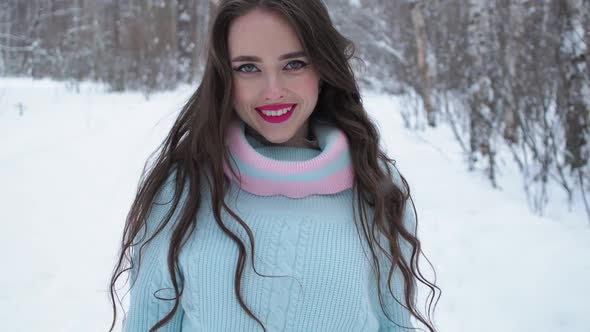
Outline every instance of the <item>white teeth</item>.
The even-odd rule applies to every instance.
[[[267,116],[280,116],[285,114],[293,107],[288,107],[290,108],[279,109],[281,110],[272,111],[262,110],[261,112]]]

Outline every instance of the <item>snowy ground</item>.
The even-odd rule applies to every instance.
[[[0,218],[3,227],[0,233],[0,250],[4,273],[0,274],[0,321],[5,331],[106,331],[111,319],[107,291],[123,225],[144,162],[166,133],[178,109],[190,95],[190,88],[154,95],[147,101],[142,94],[107,94],[97,85],[83,84],[80,93],[70,92],[60,83],[22,79],[0,79]],[[557,196],[544,218],[531,215],[521,188],[521,180],[515,172],[506,171],[500,179],[501,190],[493,190],[480,174],[468,173],[450,131],[444,128],[418,133],[405,130],[397,110],[402,102],[387,96],[368,93],[364,96],[366,105],[381,129],[386,147],[410,183],[419,213],[419,231],[425,253],[436,268],[438,285],[443,291],[435,317],[441,332],[556,332],[590,332],[590,282],[590,229],[581,208],[576,205],[571,213]]]

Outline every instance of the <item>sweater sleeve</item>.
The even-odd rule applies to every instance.
[[[383,306],[389,317],[393,322],[388,319],[383,312],[380,305],[378,295],[377,283],[375,282],[373,289],[373,295],[377,310],[377,316],[379,320],[379,332],[401,332],[412,331],[411,312],[403,306],[409,307],[405,300],[404,288],[405,282],[402,274],[399,268],[395,269],[391,279],[391,290],[395,298],[393,297],[388,288],[388,275],[391,264],[384,254],[380,253],[379,259],[380,269],[380,282],[383,302]],[[404,226],[407,230],[415,235],[417,234],[417,229],[416,220],[411,201],[406,201],[402,218]],[[403,258],[409,265],[412,251],[411,244],[400,238],[400,244]],[[401,177],[397,170],[393,167],[392,174],[394,184],[403,190]],[[415,282],[411,279],[410,282]]]
[[[167,255],[170,236],[170,226],[176,218],[176,212],[167,226],[151,241],[142,249],[139,270],[137,265],[138,253],[140,245],[134,247],[133,258],[134,266],[131,272],[130,300],[129,309],[126,317],[123,321],[123,332],[146,332],[171,311],[174,305],[174,301],[162,300],[174,298],[174,290],[167,266]],[[158,195],[157,195],[147,220],[145,231],[140,231],[138,235],[139,239],[145,233],[144,241],[153,234],[172,206],[174,192],[173,187],[173,182],[167,181]],[[181,301],[174,316],[168,323],[158,330],[166,332],[181,331],[184,312]]]

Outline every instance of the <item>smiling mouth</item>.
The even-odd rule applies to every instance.
[[[289,119],[297,106],[297,104],[284,104],[280,105],[272,105],[260,107],[255,108],[257,112],[266,122],[273,123],[280,123],[285,121]]]
[[[281,104],[279,105],[270,105],[258,107],[255,108],[257,111],[267,116],[275,116],[275,117],[284,115],[285,114],[292,110],[296,105],[297,104]]]

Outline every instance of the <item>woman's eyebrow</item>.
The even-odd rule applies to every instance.
[[[241,55],[232,59],[232,62],[260,62],[262,61],[259,57],[255,56],[245,55]],[[281,55],[278,59],[280,60],[284,60],[294,58],[303,57],[307,54],[303,51],[295,51],[297,52],[292,52]]]

